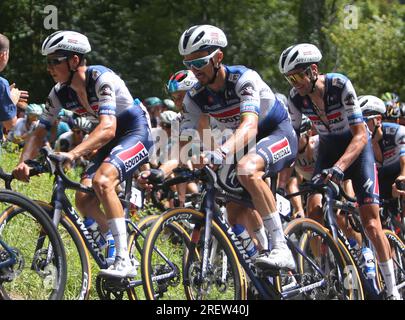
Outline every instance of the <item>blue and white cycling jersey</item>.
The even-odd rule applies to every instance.
[[[276,174],[286,167],[291,166],[294,161],[297,151],[297,138],[291,124],[286,106],[278,99],[270,88],[255,71],[242,66],[224,66],[226,74],[224,89],[216,92],[198,83],[185,95],[183,118],[179,128],[181,136],[194,134],[189,129],[197,129],[201,115],[207,114],[214,119],[218,129],[222,131],[227,129],[233,132],[240,126],[242,114],[255,114],[258,118],[258,132],[255,146],[256,152],[264,160],[266,176]]]
[[[292,88],[290,92],[289,101],[288,105],[291,118],[294,129],[299,132],[302,116],[303,113],[311,120],[319,135],[321,141],[326,139],[333,142],[342,140],[350,141],[352,137],[350,126],[363,122],[362,112],[358,103],[356,94],[351,82],[348,78],[343,75],[336,73],[330,73],[325,75],[325,93],[324,97],[325,113],[321,115],[316,112],[316,108],[311,100],[308,96],[301,97],[296,89]]]
[[[400,157],[405,157],[405,127],[401,125],[394,123],[383,122],[382,124],[383,138],[378,142],[382,152],[383,160],[382,164],[377,162],[377,167],[379,172],[383,172],[388,175],[394,174],[398,176],[400,172]]]
[[[184,110],[183,119],[180,126],[180,131],[182,132],[188,129],[196,129],[201,114],[208,114],[216,120],[217,127],[221,130],[227,129],[236,130],[240,124],[241,115],[248,113],[256,114],[259,118],[259,135],[264,131],[271,130],[284,120],[288,118],[288,113],[285,105],[277,99],[271,89],[261,78],[258,73],[243,66],[224,66],[226,73],[226,80],[224,89],[219,92],[215,92],[204,86],[198,83],[186,94],[184,101]]]
[[[315,166],[314,175],[320,174],[322,170],[334,166],[346,150],[353,137],[351,130],[351,126],[359,124],[365,125],[362,114],[355,91],[349,79],[343,75],[336,73],[325,74],[324,113],[316,112],[317,108],[312,101],[309,96],[300,96],[295,88],[291,90],[288,102],[288,106],[294,129],[299,132],[302,116],[304,113],[313,123],[319,135],[319,151]],[[368,134],[368,142],[357,159],[355,159],[351,166],[345,170],[345,179],[352,179],[355,193],[358,201],[360,205],[375,203],[373,204],[379,204],[379,193],[377,172],[372,149],[370,136]]]
[[[381,197],[387,199],[392,198],[392,185],[400,174],[401,171],[400,158],[405,156],[405,127],[401,125],[394,123],[383,122],[382,124],[383,138],[378,142],[382,155],[383,159],[382,163],[377,162],[378,174]]]
[[[81,105],[75,91],[69,86],[57,83],[49,94],[45,110],[40,119],[40,126],[49,130],[56,119],[59,112],[62,108],[69,110],[80,116],[88,118],[92,122],[98,123],[100,115],[108,115],[115,116],[117,120],[115,137],[105,145],[99,149],[92,165],[85,170],[84,177],[92,178],[100,166],[104,162],[110,163],[117,168],[121,182],[133,175],[140,165],[148,161],[149,152],[153,144],[150,132],[150,122],[147,110],[138,99],[133,99],[123,80],[108,68],[101,66],[89,66],[86,71],[86,88],[89,107],[85,107]]]
[[[86,86],[88,101],[91,109],[87,109],[81,105],[75,91],[69,86],[58,83],[54,86],[49,95],[45,110],[40,119],[40,124],[49,130],[56,119],[59,112],[62,108],[72,111],[78,115],[87,117],[91,121],[97,123],[99,115],[112,115],[117,117],[117,131],[116,136],[124,134],[134,129],[144,128],[145,126],[150,127],[149,115],[146,109],[138,99],[133,99],[123,80],[111,70],[103,66],[89,66],[86,71]]]

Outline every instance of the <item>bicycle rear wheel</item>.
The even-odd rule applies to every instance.
[[[28,299],[41,300],[58,300],[63,298],[67,275],[65,250],[61,239],[53,223],[44,211],[34,202],[14,191],[2,190],[0,196],[0,237],[13,251],[16,256],[16,263],[0,270],[0,294],[2,299],[24,300]],[[11,257],[4,247],[0,247],[0,262],[6,261]],[[8,219],[10,213],[14,212],[13,219]]]
[[[336,244],[328,230],[318,223],[310,219],[303,218],[295,220],[288,225],[285,231],[286,236],[290,239],[292,244],[291,248],[295,257],[297,266],[297,274],[294,275],[294,279],[303,287],[317,282],[324,281],[323,285],[303,293],[296,297],[297,299],[322,300],[364,300],[364,295],[360,279],[356,268],[352,268],[347,262],[342,252]],[[291,284],[289,280],[292,275],[284,275],[282,278],[282,288],[287,288]]]
[[[217,224],[213,221],[212,236],[209,242],[208,252],[209,260],[207,271],[207,276],[203,279],[201,275],[202,257],[204,253],[204,215],[200,212],[192,209],[179,208],[168,211],[161,215],[149,232],[144,244],[142,265],[142,273],[145,294],[148,299],[211,299],[238,300],[247,298],[243,272],[238,263],[237,256],[229,240]],[[183,229],[192,227],[193,231],[191,238]],[[181,283],[184,290],[176,289]],[[163,255],[159,254],[158,249]]]

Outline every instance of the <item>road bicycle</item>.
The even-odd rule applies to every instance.
[[[318,298],[363,299],[356,288],[344,285],[347,277],[355,281],[354,277],[359,277],[356,273],[348,273],[346,266],[346,261],[330,234],[323,226],[315,223],[301,226],[303,234],[308,231],[320,237],[324,246],[325,259],[319,262],[307,255],[296,243],[298,235],[286,237],[287,243],[291,250],[302,257],[312,268],[311,278],[289,269],[294,275],[295,283],[286,287],[281,286],[280,270],[274,269],[265,270],[257,268],[240,241],[233,231],[226,218],[215,206],[216,199],[225,197],[230,200],[252,207],[249,195],[243,190],[235,190],[222,181],[208,165],[202,169],[191,171],[178,177],[178,183],[200,180],[203,185],[201,204],[199,210],[188,208],[177,208],[168,210],[157,219],[149,231],[144,243],[143,254],[141,264],[144,290],[148,299],[166,299],[165,295],[160,294],[159,288],[152,280],[157,272],[161,280],[176,276],[177,281],[182,281],[186,298],[199,300],[206,299],[224,299],[228,300],[253,299],[292,299],[318,288],[328,288],[328,296]],[[194,226],[191,233],[191,240],[184,258],[184,265],[182,273],[165,263],[165,257],[153,251],[153,247],[158,246],[165,241],[167,230],[175,223],[180,225],[187,224]],[[222,172],[218,176],[225,176]]]
[[[29,165],[35,169],[30,171],[30,176],[48,172],[55,175],[51,202],[36,201],[49,215],[62,237],[68,255],[67,268],[67,274],[66,299],[89,299],[92,280],[92,266],[90,256],[92,257],[96,265],[101,269],[107,268],[106,252],[100,248],[98,244],[87,229],[81,216],[72,205],[66,193],[66,188],[87,193],[94,194],[94,190],[69,179],[63,169],[63,159],[48,148],[42,148],[41,152],[45,161],[30,161]],[[110,277],[96,276],[96,290],[100,299],[113,300],[123,299],[125,292],[130,300],[138,299],[139,295],[143,296],[142,283],[141,278],[139,274],[134,278],[117,279]],[[119,195],[126,217],[130,253],[139,261],[142,254],[143,240],[145,236],[143,230],[148,229],[156,216],[150,216],[135,224],[130,218],[132,187],[132,178],[125,182],[125,191]],[[14,219],[15,211],[11,209],[3,213],[1,219],[8,221]],[[10,184],[13,178],[11,175],[5,175],[6,184],[11,188]],[[183,238],[189,235],[179,233]]]
[[[301,185],[299,192],[288,195],[287,198],[316,192],[322,194],[322,207],[324,215],[325,227],[332,235],[339,248],[346,260],[348,267],[352,272],[356,272],[359,276],[356,281],[352,281],[350,285],[356,287],[363,297],[367,299],[384,299],[385,295],[384,284],[381,273],[378,267],[378,263],[374,258],[376,265],[376,275],[374,279],[369,279],[366,274],[364,268],[364,259],[361,253],[352,246],[343,232],[338,226],[336,220],[336,211],[340,210],[341,214],[345,215],[347,221],[354,230],[362,235],[363,242],[360,246],[366,246],[372,249],[374,257],[376,257],[376,253],[374,248],[366,236],[361,224],[356,199],[347,195],[341,186],[330,181],[326,184],[320,183],[307,182]],[[394,254],[393,258],[397,282],[399,290],[405,286],[404,259],[404,252],[405,246],[399,237],[392,230],[383,229],[384,234],[387,236]],[[288,236],[293,229],[300,228],[300,225],[314,222],[310,219],[297,219],[287,226],[285,232]],[[309,233],[300,238],[300,248],[305,251],[316,241]],[[300,273],[306,269],[304,261],[300,258],[297,265]],[[356,282],[359,278],[360,282]]]
[[[48,215],[37,204],[21,194],[11,190],[0,190],[0,299],[25,300],[31,299],[38,300],[59,300],[63,298],[67,274],[66,257],[62,240]],[[7,219],[8,213],[14,211],[14,219],[11,221]],[[0,167],[0,178],[5,175]]]

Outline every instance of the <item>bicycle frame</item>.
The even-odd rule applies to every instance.
[[[312,290],[315,288],[322,286],[326,283],[325,278],[319,281],[303,287],[291,288],[280,294],[268,276],[269,283],[268,287],[263,285],[263,279],[258,277],[258,271],[238,238],[224,216],[213,209],[217,190],[214,182],[210,180],[207,184],[200,211],[205,214],[204,247],[203,258],[202,256],[201,278],[203,279],[207,276],[209,253],[209,242],[211,238],[212,221],[214,221],[229,239],[231,244],[237,255],[239,263],[251,281],[258,292],[261,298],[265,299],[278,298],[278,299],[289,298],[301,293]],[[288,245],[301,255],[324,277],[325,273],[321,270],[318,267],[311,259],[306,256],[304,252],[297,247],[290,239],[286,238]],[[238,198],[232,199],[232,194],[226,193],[229,198],[243,204],[243,200]],[[192,239],[199,238],[193,236],[195,231],[199,233],[200,226],[196,226],[191,237]],[[193,250],[196,244],[192,240]]]

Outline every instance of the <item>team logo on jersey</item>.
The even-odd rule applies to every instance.
[[[337,77],[336,77],[332,79],[332,86],[339,87],[339,88],[343,88],[344,84],[344,82],[342,81],[343,80]]]
[[[241,96],[248,96],[253,97],[254,95],[255,89],[254,85],[250,82],[248,82],[246,83],[245,84],[244,83],[239,92]]]
[[[124,164],[126,173],[132,169],[138,165],[143,160],[148,156],[148,152],[145,147],[141,142],[138,142],[135,146],[128,149],[117,154],[117,158],[121,160]]]
[[[239,80],[240,76],[240,74],[230,74],[228,78],[228,80],[234,83],[235,83]]]
[[[99,90],[99,95],[101,96],[105,96],[103,97],[107,96],[112,97],[113,93],[113,91],[110,85],[108,84],[104,84],[104,86],[103,84]]]
[[[344,99],[345,104],[351,106],[355,105],[355,97],[353,93],[348,93]]]
[[[232,123],[240,121],[240,108],[238,105],[236,108],[220,113],[215,113],[217,114],[212,113],[211,115],[218,121],[222,123]]]
[[[395,149],[390,149],[392,150],[385,151],[383,155],[384,160],[387,160],[395,155]]]
[[[92,77],[95,81],[101,74],[100,71],[96,70],[93,70],[92,73]]]
[[[287,138],[283,138],[282,140],[277,142],[273,144],[268,147],[272,155],[273,163],[275,163],[291,154],[292,154],[290,146],[288,141]]]

